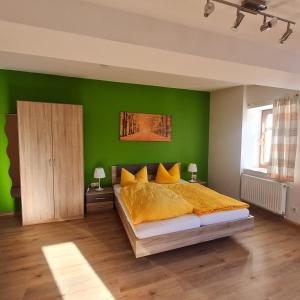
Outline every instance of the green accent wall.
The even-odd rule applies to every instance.
[[[184,179],[190,175],[186,171],[188,162],[197,162],[199,170],[198,177],[207,180],[208,146],[209,118],[209,93],[178,89],[119,83],[22,72],[0,70],[0,212],[11,212],[17,210],[16,203],[10,195],[11,181],[8,174],[9,162],[6,151],[7,143],[7,138],[4,131],[6,113],[16,113],[16,100],[25,100],[46,102],[82,104],[84,112],[84,146],[85,180],[86,185],[93,180],[93,171],[96,166],[104,166],[107,177],[102,181],[103,185],[110,185],[111,165],[121,163],[164,162],[181,161]],[[121,111],[163,114],[172,114],[172,142],[120,142],[119,137],[119,120]]]

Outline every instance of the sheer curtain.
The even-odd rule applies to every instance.
[[[272,138],[271,161],[268,171],[268,175],[272,178],[282,182],[294,182],[294,174],[297,145],[297,136],[298,116],[297,107],[298,95],[295,95],[274,101],[273,106],[273,125]]]

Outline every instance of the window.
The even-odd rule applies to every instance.
[[[273,118],[272,109],[265,109],[267,110],[262,110],[261,121],[261,125],[260,146],[260,157],[259,166],[262,168],[266,168],[270,164],[271,152],[272,136]]]
[[[272,132],[272,128],[273,118],[272,114],[273,110],[273,105],[266,105],[264,106],[252,107],[248,108],[247,113],[245,117],[245,123],[243,127],[242,148],[242,160],[243,168],[248,169],[256,170],[260,169],[261,172],[265,172],[270,163],[271,154]]]

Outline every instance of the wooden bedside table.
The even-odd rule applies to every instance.
[[[190,180],[187,182],[192,183],[197,183],[202,185],[207,186],[207,182],[205,181],[198,180],[194,182],[191,182]]]
[[[101,191],[97,191],[93,189],[89,190],[85,195],[86,203],[86,213],[94,213],[99,212],[104,209],[113,208],[114,202],[114,192],[112,187],[106,187]]]

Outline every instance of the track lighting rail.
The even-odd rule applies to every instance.
[[[225,0],[210,0],[216,2],[229,6],[234,7],[240,10],[241,11],[252,14],[258,14],[267,17],[272,18],[276,18],[281,21],[284,22],[291,24],[296,25],[296,22],[283,18],[275,16],[275,15],[270,14],[260,11],[253,10],[246,8],[241,5],[236,4]]]
[[[224,0],[206,0],[206,4],[204,8],[204,16],[208,17],[215,11],[215,6],[214,2],[220,3],[228,6],[233,7],[237,10],[236,18],[232,29],[236,31],[240,25],[243,20],[245,16],[242,12],[256,15],[260,15],[264,17],[263,19],[263,23],[260,27],[260,31],[262,32],[270,29],[277,25],[278,21],[283,22],[287,24],[287,29],[279,40],[280,44],[284,44],[293,32],[291,25],[296,25],[296,22],[267,13],[262,11],[268,8],[264,0],[244,0],[241,5]]]

